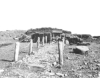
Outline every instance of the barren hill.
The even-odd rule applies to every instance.
[[[12,39],[21,35],[25,33],[25,31],[23,30],[8,30],[6,31],[0,31],[0,40],[5,40]]]

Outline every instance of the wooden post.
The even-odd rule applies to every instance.
[[[42,40],[42,45],[44,45],[44,34]]]
[[[67,38],[65,43],[68,45],[69,45],[69,40],[68,42]]]
[[[40,44],[40,37],[38,37],[37,44],[37,48],[39,48]]]
[[[63,44],[65,44],[65,37],[63,37]]]
[[[53,32],[53,39],[55,39],[55,36]]]
[[[64,46],[62,41],[58,41],[58,46],[59,58],[59,64],[62,65],[63,65],[63,54]]]
[[[45,36],[45,40],[47,44],[47,36]]]
[[[50,33],[50,42],[49,43],[53,42],[52,41],[52,33]]]
[[[60,40],[62,36],[61,35],[60,33]]]
[[[19,50],[20,46],[20,42],[16,42],[15,49],[14,61],[18,61]]]
[[[29,49],[30,47],[29,56],[33,50],[32,47],[33,49],[33,39],[30,39],[30,45]]]

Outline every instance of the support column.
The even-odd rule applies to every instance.
[[[63,41],[64,47],[66,43],[65,40],[65,36],[64,34]]]
[[[47,44],[47,36],[45,36],[45,40]]]
[[[65,44],[65,37],[63,37],[63,44]]]
[[[19,50],[20,46],[20,42],[16,42],[15,47],[15,52],[14,57],[14,61],[18,61]]]
[[[52,41],[52,33],[50,33],[50,42],[49,43],[53,42]]]
[[[60,35],[60,40],[61,38],[61,33]]]
[[[53,36],[53,40],[55,38],[54,33],[52,34]]]
[[[44,45],[44,36],[43,34],[42,41],[42,45]]]
[[[40,44],[40,37],[38,37],[37,44],[37,48],[39,48]]]
[[[33,39],[30,39],[30,43],[29,50],[29,56],[33,50]]]
[[[58,41],[58,46],[59,58],[59,64],[62,65],[63,65],[64,61],[63,63],[63,54],[64,46],[62,41]]]
[[[69,40],[68,42],[67,38],[65,43],[68,45],[69,45]]]

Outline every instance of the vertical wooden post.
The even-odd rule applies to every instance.
[[[64,46],[62,41],[58,41],[58,45],[59,57],[59,64],[62,65],[63,65],[63,54]]]
[[[47,36],[45,36],[45,40],[47,44]]]
[[[42,45],[44,45],[44,34],[42,40]]]
[[[60,40],[62,36],[61,35],[60,33]]]
[[[30,47],[29,47],[30,49],[29,56],[33,50],[32,47],[33,49],[33,39],[30,39]]]
[[[52,41],[52,33],[50,33],[50,42],[49,43],[53,42]]]
[[[40,37],[38,37],[37,44],[37,48],[39,48],[40,44]]]
[[[55,36],[53,32],[53,39],[55,39]]]
[[[66,38],[66,44],[69,45],[69,42]]]
[[[65,44],[65,37],[63,37],[63,44]]]
[[[16,42],[15,49],[14,61],[18,61],[19,50],[20,46],[20,42]]]

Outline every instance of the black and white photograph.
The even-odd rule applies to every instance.
[[[0,0],[0,78],[100,78],[100,0]]]

